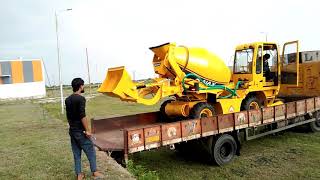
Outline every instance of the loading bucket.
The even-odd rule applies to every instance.
[[[120,67],[110,68],[109,67],[107,74],[107,75],[104,81],[98,90],[98,92],[102,93],[106,93],[109,96],[118,97],[121,99],[136,101],[138,97],[138,91],[136,90],[136,86],[134,82],[132,80],[130,76],[123,66]]]

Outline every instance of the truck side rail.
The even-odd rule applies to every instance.
[[[163,123],[147,126],[149,127],[129,128],[123,130],[124,138],[124,152],[126,158],[128,154],[169,145],[181,142],[208,136],[231,132],[237,130],[246,129],[250,128],[282,121],[294,118],[298,116],[303,116],[309,113],[320,110],[320,97],[316,97],[283,104],[272,107],[267,107],[256,110],[251,110],[228,114],[198,119],[193,119],[180,121],[169,123]],[[306,123],[314,121],[315,119],[304,120]],[[287,128],[283,128],[283,130],[292,127],[286,124]],[[300,122],[298,125],[305,124]]]

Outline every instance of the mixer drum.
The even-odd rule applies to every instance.
[[[167,43],[162,45],[150,48],[155,54],[153,61],[154,69],[156,73],[165,78],[175,78],[172,72],[168,71],[170,69],[170,65],[167,58],[169,58],[178,64],[180,67],[186,74],[191,73],[197,74],[197,75],[210,82],[221,84],[226,84],[230,82],[231,76],[231,72],[229,68],[225,64],[223,60],[216,55],[210,52],[203,48],[189,48],[182,46],[178,46],[174,43]]]
[[[175,59],[177,63],[181,68],[181,69],[185,69],[185,73],[194,73],[209,81],[212,81],[219,84],[225,84],[230,82],[231,75],[231,71],[230,70],[225,64],[223,60],[214,54],[202,48],[192,48],[180,47],[176,47],[173,54]]]

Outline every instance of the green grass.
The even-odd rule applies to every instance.
[[[0,110],[1,123],[0,130],[1,143],[0,146],[0,175],[1,179],[70,179],[73,175],[71,152],[68,145],[67,127],[59,120],[49,119],[39,106],[35,104],[21,102],[17,104],[2,104]]]
[[[270,136],[244,143],[241,153],[241,156],[237,156],[232,163],[222,167],[213,166],[200,161],[191,161],[178,155],[173,151],[163,148],[159,150],[134,154],[131,158],[135,164],[141,165],[151,171],[156,171],[160,178],[161,179],[320,179],[320,154],[320,133],[315,134],[309,133],[302,133],[286,132],[283,134],[275,136]]]
[[[320,179],[320,133],[308,133],[286,132],[275,136],[269,136],[243,143],[241,152],[241,156],[237,156],[232,163],[222,167],[219,167],[206,164],[200,161],[188,160],[180,156],[175,152],[165,148],[137,153],[133,154],[130,158],[134,164],[132,172],[143,174],[153,172],[157,175],[150,179],[154,179],[158,176],[161,179],[254,179]],[[87,114],[91,117],[109,117],[155,111],[159,109],[159,105],[151,106],[147,106],[122,102],[117,99],[104,96],[99,96],[87,101]],[[59,107],[59,103],[54,104],[48,104],[44,106],[53,114],[57,114],[56,112]]]
[[[50,115],[57,115],[58,108],[49,109],[49,114],[41,105],[29,100],[28,100],[26,101],[11,101],[7,103],[1,101],[0,108],[0,115],[1,119],[0,134],[1,139],[0,148],[0,179],[19,179],[23,180],[28,179],[37,179],[41,180],[46,179],[74,179],[73,157],[69,140],[67,121],[54,118]],[[106,159],[106,154],[102,153],[97,153],[97,161],[99,170],[103,172],[108,179],[131,179],[127,173],[123,173],[119,168]],[[91,175],[86,157],[83,153],[83,171],[89,176]],[[49,108],[59,106],[56,104],[47,104]]]

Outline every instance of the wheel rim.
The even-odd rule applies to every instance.
[[[259,104],[257,102],[253,101],[254,102],[251,102],[249,106],[250,110],[255,109],[259,109]]]
[[[200,117],[208,117],[213,116],[213,114],[211,110],[207,108],[203,109],[200,113]]]
[[[220,151],[220,156],[224,159],[228,158],[231,154],[232,150],[232,145],[229,143],[225,143],[221,146]]]

